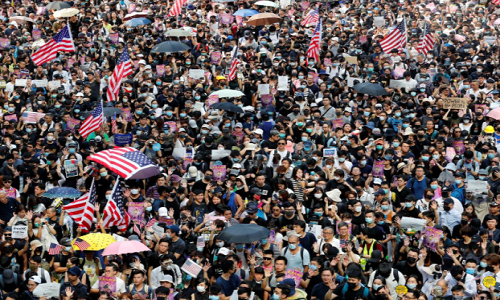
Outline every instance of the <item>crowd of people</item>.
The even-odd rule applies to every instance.
[[[0,289],[3,300],[85,300],[96,299],[147,300],[357,300],[500,299],[500,90],[499,32],[500,11],[494,1],[296,1],[171,1],[93,0],[62,2],[80,11],[75,16],[58,18],[48,1],[13,0],[0,3],[0,95],[3,105],[0,115]],[[162,171],[156,176],[140,180],[126,180],[88,157],[101,151],[126,145],[144,153]],[[69,187],[86,194],[94,181],[96,189],[95,215],[91,229],[86,231],[63,207],[76,199],[46,197],[52,188]],[[78,246],[89,232],[110,235],[116,240],[139,241],[151,251],[107,256],[100,250],[83,250]],[[121,181],[125,213],[140,206],[139,218],[122,228],[105,226],[102,215],[117,180]],[[55,59],[36,67],[31,54],[68,24],[77,51],[59,53]],[[236,244],[220,238],[221,231],[244,223],[269,228],[269,237]],[[118,59],[126,48],[134,71],[122,82],[117,99],[108,99],[107,92]],[[121,113],[106,116],[103,126],[85,138],[79,133],[83,120],[102,102],[106,111],[116,109]],[[240,10],[277,14],[281,20],[269,26],[248,25],[249,16],[233,15]],[[380,40],[400,28],[408,43],[385,54]],[[179,41],[188,46],[188,51],[168,53],[150,51],[163,41]],[[381,96],[355,89],[356,83],[372,83],[385,91]],[[308,55],[312,37],[321,30],[318,59]],[[143,25],[127,23],[125,16],[132,13],[150,20]],[[213,97],[213,93],[227,89],[241,94],[235,97]],[[232,103],[237,111],[212,108],[213,103]],[[236,58],[240,62],[233,80],[229,70]],[[423,49],[421,42],[430,33],[431,49]],[[58,296],[46,294],[56,286]],[[19,229],[28,227],[24,239]]]

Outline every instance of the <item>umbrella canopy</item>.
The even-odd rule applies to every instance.
[[[500,120],[500,107],[498,107],[488,112],[487,117],[490,117],[496,120]]]
[[[143,25],[146,25],[152,22],[149,19],[145,18],[135,18],[125,23],[125,25],[131,27],[135,27]]]
[[[210,96],[215,95],[219,96],[219,98],[227,98],[240,97],[245,96],[243,95],[245,94],[240,91],[228,89],[223,89],[214,92],[210,94]]]
[[[270,231],[268,228],[254,224],[238,224],[225,228],[217,238],[228,243],[251,243],[259,240],[264,239],[269,237]]]
[[[51,199],[60,198],[70,198],[74,199],[79,198],[82,194],[80,191],[74,188],[68,187],[56,187],[49,190],[43,194],[43,197],[46,197]]]
[[[260,14],[253,15],[247,22],[247,24],[251,25],[260,26],[269,25],[280,22],[282,18],[275,14],[271,13],[258,13]]]
[[[13,16],[12,18],[11,16],[9,20],[12,21],[10,22],[15,21],[16,23],[23,24],[29,22],[34,22],[34,20],[28,17],[20,16]]]
[[[58,18],[67,17],[71,17],[76,15],[80,13],[80,12],[78,9],[74,8],[66,8],[55,12],[54,15],[54,17]]]
[[[131,147],[117,147],[119,148],[101,151],[88,157],[89,160],[99,163],[125,179],[146,179],[158,175],[160,172],[159,168],[143,153]]]
[[[181,52],[185,51],[190,50],[189,46],[181,42],[175,41],[168,41],[160,43],[152,48],[151,52],[156,53],[154,52],[161,53],[168,53]]]
[[[115,242],[106,247],[106,249],[102,252],[102,256],[116,255],[141,252],[150,251],[152,251],[142,243],[138,241],[132,240],[128,240],[130,241],[125,241]]]
[[[134,12],[129,14],[128,14],[124,17],[123,21],[126,22],[131,20],[135,18],[144,18],[148,17],[148,13],[146,12]]]
[[[108,234],[98,233],[90,233],[79,238],[82,240],[86,242],[90,245],[87,249],[84,250],[88,251],[97,251],[101,250],[105,248],[116,241],[115,238]],[[72,244],[74,250],[82,250],[76,245],[75,244],[75,239]]]
[[[110,107],[105,107],[103,110],[104,116],[107,117],[114,116],[114,114],[119,115],[123,113],[123,111],[118,108]],[[91,111],[86,111],[82,113],[82,117],[83,116],[86,118],[93,112]]]
[[[353,88],[360,93],[365,94],[367,94],[373,96],[380,96],[389,94],[387,92],[381,85],[367,82],[363,82],[365,83],[360,83],[356,84]]]
[[[271,1],[267,1],[266,0],[262,1],[258,1],[254,3],[256,5],[272,7],[278,8],[279,6],[279,4]]]
[[[67,8],[70,8],[71,6],[68,2],[60,1],[57,1],[49,3],[46,7],[47,10],[59,10]]]
[[[250,17],[254,15],[259,13],[258,11],[250,9],[242,9],[237,11],[232,15],[244,17]]]
[[[172,37],[188,37],[193,35],[188,31],[183,29],[174,29],[166,31],[165,36]]]
[[[211,108],[223,110],[232,112],[237,113],[244,113],[243,109],[242,108],[237,106],[230,102],[218,102],[220,103],[216,103],[210,106]]]

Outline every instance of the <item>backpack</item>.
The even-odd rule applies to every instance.
[[[393,268],[392,270],[393,272],[393,276],[395,281],[398,282],[399,282],[399,272],[398,270]],[[376,278],[378,273],[377,274],[378,270],[376,270],[375,273],[374,278]]]
[[[369,293],[369,289],[365,286],[362,284],[361,283],[362,288],[364,288],[363,294],[363,298],[366,299],[368,298]],[[344,285],[342,289],[342,297],[345,298],[345,293],[346,293],[348,289],[348,285],[347,283],[345,284]]]
[[[144,284],[145,291],[148,296],[150,293],[150,289],[149,285]],[[130,294],[133,289],[134,289],[134,285],[133,283],[129,285],[128,290]]]
[[[301,247],[300,252],[301,261],[303,261],[303,255],[304,249],[305,248]],[[284,248],[283,256],[285,256],[288,250],[288,246]]]
[[[411,177],[413,178],[410,178],[411,183],[410,187],[411,185],[411,190],[414,195],[414,184],[417,180],[416,181],[415,177]],[[423,179],[425,180],[426,188],[430,186],[430,179],[426,177]]]
[[[280,159],[284,159],[286,158],[291,159],[291,153],[288,151],[286,151],[286,153],[285,157],[284,157]],[[273,153],[273,157],[277,157],[275,156],[278,154],[278,150],[276,148]]]

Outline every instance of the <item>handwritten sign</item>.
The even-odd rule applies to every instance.
[[[443,98],[444,106],[443,104],[443,109],[460,109],[465,110],[467,107],[467,99],[465,98],[450,97],[446,98]]]
[[[376,27],[384,27],[385,25],[385,21],[384,17],[374,17],[373,24]]]
[[[15,239],[23,239],[27,237],[28,233],[28,226],[26,225],[15,225],[13,226],[12,227],[12,238]]]
[[[142,226],[144,225],[144,203],[140,202],[128,202],[128,212],[130,216],[131,220],[136,222]]]
[[[212,169],[213,173],[213,180],[216,181],[224,181],[226,178],[226,165],[213,165],[211,169]]]
[[[356,56],[348,56],[346,57],[345,58],[346,62],[349,64],[358,64],[358,60]]]
[[[59,298],[60,294],[60,283],[56,282],[53,282],[49,283],[43,283],[38,285],[33,292],[33,295],[38,298],[43,297],[48,298],[46,299],[55,298]]]

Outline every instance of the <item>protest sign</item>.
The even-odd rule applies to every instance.
[[[161,77],[165,72],[165,65],[156,65],[156,67],[157,75]]]
[[[372,172],[372,175],[375,177],[383,178],[384,174],[384,161],[382,160],[377,160],[379,161],[374,161]]]
[[[413,228],[417,231],[421,231],[425,225],[426,223],[427,222],[423,219],[414,218],[410,217],[402,217],[401,222],[401,228],[405,229],[412,228]]]
[[[42,34],[41,30],[34,28],[32,31],[32,39],[35,41],[41,38],[41,32]]]
[[[119,40],[119,34],[117,33],[110,33],[109,36],[111,43],[115,45],[118,44]]]
[[[189,72],[189,77],[195,79],[203,79],[204,77],[204,70],[200,69],[190,69]]]
[[[406,88],[407,86],[405,80],[390,80],[389,88]]]
[[[264,95],[260,95],[260,97],[262,104],[263,107],[267,107],[271,105],[272,105],[273,99],[273,95],[271,94],[266,94]]]
[[[344,124],[344,123],[343,119],[333,119],[332,122],[332,129],[334,130],[343,126]]]
[[[27,83],[27,79],[16,79],[15,82],[15,86],[18,86],[25,87]]]
[[[0,38],[0,48],[3,49],[8,49],[10,46],[10,40],[7,38]]]
[[[230,156],[231,150],[212,150],[212,160],[218,160],[225,157]]]
[[[112,293],[116,292],[116,279],[115,277],[111,277],[99,276],[99,291],[105,291],[111,294]]]
[[[374,17],[373,21],[373,25],[376,27],[384,27],[385,25],[385,18],[383,17]]]
[[[217,95],[209,95],[208,100],[208,105],[209,107],[214,104],[217,103],[219,103],[219,96]]]
[[[268,84],[258,84],[258,90],[261,95],[270,94],[270,85]]]
[[[123,147],[127,145],[131,146],[133,139],[133,134],[129,133],[131,134],[115,134],[114,137],[114,142],[115,146]]]
[[[187,259],[185,263],[182,265],[181,270],[190,275],[195,279],[202,269],[202,267],[194,262],[193,260],[189,259]]]
[[[465,110],[467,107],[467,99],[465,98],[451,97],[447,97],[449,98],[443,98],[443,103],[444,101],[443,108],[444,109],[461,109]]]
[[[443,233],[443,231],[441,230],[435,229],[434,227],[426,226],[424,229],[423,234],[422,234],[424,238],[423,241],[423,245],[431,250],[435,252],[436,251],[436,247],[440,240]]]
[[[16,121],[17,121],[17,116],[16,114],[12,114],[10,115],[4,115],[4,120],[11,121],[11,120]]]
[[[456,154],[456,152],[454,148],[452,147],[447,147],[446,150],[446,160],[449,162],[451,162]]]
[[[142,226],[144,223],[144,203],[140,202],[128,202],[128,213],[130,216],[131,220]]]
[[[75,159],[71,159],[69,160],[65,160],[64,163],[64,167],[66,175],[66,177],[74,177],[78,176],[78,161]]]
[[[27,237],[28,235],[28,226],[26,225],[15,225],[13,226],[12,227],[12,238],[15,239],[23,239]]]
[[[288,89],[288,76],[278,76],[278,90],[281,91],[287,91]]]
[[[133,117],[131,111],[131,109],[129,108],[120,108],[122,111],[122,115],[125,121],[127,122],[131,122],[133,121]]]
[[[304,273],[299,270],[297,270],[287,269],[285,276],[284,275],[283,279],[289,279],[289,278],[293,279],[295,283],[295,287],[298,288],[303,274]]]
[[[488,192],[488,183],[487,181],[479,180],[470,180],[470,178],[467,182],[467,186],[466,191],[469,192],[473,193],[475,195],[483,194],[487,194]]]
[[[53,81],[49,81],[48,83],[48,87],[50,90],[54,90],[61,86],[61,82],[59,80],[55,80]]]
[[[46,79],[42,79],[44,80],[32,80],[31,84],[37,87],[47,87],[48,85],[48,80]]]
[[[73,118],[70,117],[66,123],[66,129],[72,132],[75,132],[75,126],[80,124],[80,120]]]
[[[328,158],[330,157],[332,158],[336,156],[336,154],[337,148],[324,148],[323,151],[323,156],[324,158]]]
[[[213,180],[216,181],[224,181],[226,177],[226,171],[227,173],[226,167],[227,169],[226,165],[213,165],[211,168],[213,172]]]
[[[232,14],[230,13],[221,13],[219,16],[219,22],[222,24],[229,24],[233,23],[234,18]]]
[[[49,283],[42,283],[40,284],[34,289],[33,294],[36,298],[44,297],[48,299],[53,298],[59,298],[60,296],[60,290],[61,284],[57,282],[53,282]]]
[[[347,64],[358,64],[358,60],[356,56],[346,56],[345,59]]]
[[[466,148],[465,147],[464,141],[460,140],[456,140],[458,141],[452,141],[452,145],[456,153],[456,154],[461,155],[465,152]]]
[[[210,57],[211,59],[211,63],[214,64],[218,64],[220,63],[222,58],[221,56],[221,52],[219,51],[216,51],[212,52]]]

